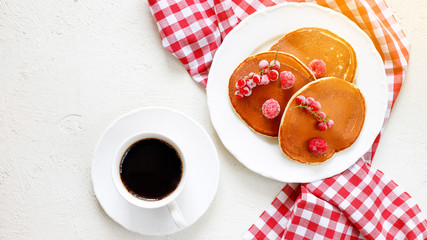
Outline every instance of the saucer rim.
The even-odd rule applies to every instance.
[[[201,218],[206,213],[213,201],[217,193],[219,184],[220,166],[218,152],[212,139],[202,125],[184,113],[171,108],[160,106],[152,106],[148,107],[143,107],[135,109],[119,116],[107,126],[100,137],[99,137],[95,148],[93,154],[91,169],[91,175],[92,187],[97,201],[107,215],[115,222],[127,230],[136,233],[147,236],[163,236],[172,234],[184,230],[191,226]],[[212,149],[212,160],[216,168],[210,172],[215,172],[210,180],[214,182],[214,187],[209,190],[213,191],[209,198],[204,200],[207,204],[193,221],[188,223],[185,227],[181,228],[174,227],[174,229],[169,229],[169,231],[157,232],[144,232],[132,229],[119,219],[117,219],[117,216],[113,217],[109,212],[108,208],[100,198],[96,185],[98,184],[95,175],[97,162],[96,157],[97,153],[102,145],[102,141],[108,132],[124,119],[138,113],[146,111],[158,110],[180,115],[187,121],[188,121],[198,129],[206,139],[208,143],[206,146]],[[168,207],[166,205],[160,208]],[[119,193],[117,194],[121,197]]]

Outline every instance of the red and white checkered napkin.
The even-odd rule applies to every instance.
[[[427,222],[410,196],[382,173],[370,166],[380,138],[380,133],[369,151],[351,167],[342,173],[332,177],[311,183],[299,184],[287,184],[276,198],[244,236],[245,239],[403,239],[427,239]],[[215,52],[228,32],[243,19],[257,10],[286,1],[230,0],[197,1],[191,0],[148,0],[153,15],[157,21],[163,46],[181,61],[196,82],[206,87],[208,72]],[[394,102],[400,90],[409,59],[409,43],[383,0],[306,0],[342,13],[354,22],[371,37],[384,62],[389,88],[389,105],[385,122],[388,118]]]

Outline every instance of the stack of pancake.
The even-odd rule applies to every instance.
[[[319,163],[331,158],[334,153],[346,149],[355,142],[363,126],[365,115],[365,101],[359,89],[353,83],[357,65],[355,52],[348,42],[328,30],[319,28],[302,28],[286,34],[271,47],[269,52],[260,53],[246,58],[234,71],[229,80],[229,96],[232,106],[239,117],[255,132],[270,137],[278,137],[278,141],[283,153],[293,160],[308,164]],[[288,71],[292,72],[296,79],[294,86],[289,89],[282,89],[279,81],[271,82],[267,85],[261,85],[255,88],[250,96],[239,99],[235,96],[236,82],[250,73],[259,71],[259,61],[264,60],[271,61],[275,59],[281,64],[279,72]],[[311,96],[321,103],[323,111],[334,120],[335,126],[325,131],[319,131],[315,126],[316,119],[302,109],[294,108],[297,95]],[[272,98],[279,102],[281,109],[280,114],[274,119],[269,119],[263,116],[261,109],[264,102]],[[308,140],[319,137],[325,139],[328,144],[328,150],[323,154],[317,155],[310,153],[307,146]],[[308,67],[311,61],[320,58],[326,65],[326,72],[322,78],[316,79]]]

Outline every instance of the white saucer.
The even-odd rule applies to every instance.
[[[100,204],[108,215],[115,221],[128,230],[145,235],[166,235],[180,231],[173,221],[166,207],[155,209],[142,209],[130,204],[121,197],[113,185],[111,174],[112,160],[119,145],[128,137],[138,132],[147,131],[155,131],[166,134],[170,137],[187,153],[186,158],[188,166],[188,179],[185,187],[176,200],[188,224],[186,227],[190,226],[206,212],[216,193],[219,179],[219,163],[216,148],[206,131],[198,123],[181,113],[170,109],[153,107],[138,109],[122,116],[112,123],[104,132],[95,149],[92,167],[92,179],[94,190]]]

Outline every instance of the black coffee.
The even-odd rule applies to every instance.
[[[134,143],[127,149],[122,158],[120,168],[120,173],[121,179],[124,185],[130,193],[139,198],[150,201],[155,201],[165,198],[175,190],[179,184],[181,180],[183,168],[181,158],[175,148],[165,141],[157,138],[147,138]]]

